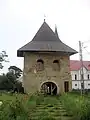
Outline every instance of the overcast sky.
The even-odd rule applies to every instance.
[[[71,47],[77,50],[79,50],[78,43],[79,40],[84,41],[88,41],[84,43],[84,46],[87,46],[87,51],[84,50],[84,59],[86,60],[90,60],[90,55],[86,53],[88,52],[86,51],[90,52],[89,46],[90,48],[90,43],[88,40],[90,40],[90,0],[0,0],[0,51],[5,50],[9,56],[9,63],[5,63],[4,66],[5,66],[2,72],[6,72],[8,67],[11,65],[14,65],[23,69],[23,59],[17,57],[17,49],[18,49],[28,42],[31,41],[37,31],[40,27],[44,20],[44,13],[46,17],[46,21],[53,30],[54,30],[56,23],[57,27],[59,36],[62,41]],[[78,53],[77,55],[72,56],[71,59],[79,59]]]

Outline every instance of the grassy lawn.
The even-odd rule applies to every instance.
[[[21,94],[10,94],[12,93],[8,94],[10,93],[5,94],[1,93],[3,94],[0,94],[0,101],[11,101],[16,99],[16,97],[20,98],[20,99],[24,96]]]
[[[61,96],[48,96],[38,95],[34,94],[29,96],[25,95],[17,94],[11,95],[13,94],[3,94],[0,96],[0,100],[4,101],[3,105],[0,108],[0,112],[1,112],[0,116],[0,120],[77,120],[90,120],[90,99],[89,95],[87,96],[81,96],[78,94],[73,93],[69,93]]]

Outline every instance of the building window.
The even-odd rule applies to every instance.
[[[74,85],[77,86],[77,84]]]
[[[81,88],[83,89],[84,88],[84,84],[82,82],[81,84]]]
[[[89,78],[89,73],[87,76],[88,80]]]
[[[54,60],[53,63],[53,68],[55,71],[59,71],[60,69],[60,65],[58,60]]]
[[[77,80],[77,75],[75,73],[75,80]]]
[[[37,60],[37,71],[41,71],[44,70],[44,61],[42,59],[38,59],[40,60]]]
[[[84,77],[82,73],[81,75],[81,79],[84,79]]]
[[[90,87],[90,84],[88,84],[89,85]]]

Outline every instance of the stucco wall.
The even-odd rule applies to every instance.
[[[55,55],[55,52],[53,55],[49,53],[50,54],[46,53],[47,54],[43,53],[44,54],[38,53],[25,53],[24,56],[24,70],[23,81],[24,87],[26,92],[30,93],[34,92],[39,91],[42,84],[42,83],[47,82],[47,81],[56,83],[56,84],[58,88],[57,93],[63,93],[64,91],[64,81],[69,81],[69,89],[70,91],[72,87],[71,74],[70,76],[69,65],[69,58],[70,57],[66,56]],[[42,59],[44,62],[44,70],[42,71],[36,72],[36,64],[38,59]],[[59,60],[60,62],[60,71],[54,71],[52,65],[53,67],[53,61],[55,60]]]
[[[81,80],[80,74],[80,70],[76,70],[78,71],[71,71],[72,81],[72,89],[81,89],[81,82],[83,82],[79,80]],[[90,89],[90,71],[89,71],[84,67],[83,66],[83,71],[84,75],[83,73],[84,79],[84,88],[86,89]],[[75,73],[77,76],[77,80],[75,80]],[[89,75],[89,80],[87,76]]]

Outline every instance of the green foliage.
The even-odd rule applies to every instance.
[[[22,83],[17,81],[16,78],[15,74],[13,72],[9,72],[5,75],[6,74],[0,75],[0,90],[8,90],[6,91],[14,90],[16,87],[18,92],[19,91],[20,91],[22,87]]]
[[[6,75],[0,75],[0,90],[9,90],[13,88],[11,81],[8,79]]]
[[[2,74],[4,75],[0,75],[0,90],[8,90],[8,91],[12,89],[13,89],[13,85],[15,80],[15,77],[9,73],[7,73],[7,75]]]
[[[3,67],[2,62],[7,62],[9,61],[6,61],[6,57],[8,57],[8,54],[7,56],[6,51],[2,51],[0,54],[0,69],[3,69],[4,65]]]
[[[11,83],[15,83],[16,77],[12,72],[8,72],[6,75],[9,80],[13,82]]]
[[[3,104],[0,108],[0,120],[29,120],[29,117],[27,109],[26,109],[24,105],[23,107],[23,102],[19,100],[16,98],[15,101],[9,102],[7,102],[3,103]]]
[[[56,120],[58,117],[58,120],[65,120],[63,119],[67,120],[64,115],[64,117],[61,115],[65,112],[63,110],[66,110],[66,113],[64,113],[68,116],[72,116],[72,120],[90,120],[90,97],[88,96],[79,96],[81,95],[71,93],[65,94],[61,96],[45,96],[39,93],[37,93],[30,95],[31,96],[24,94],[21,100],[20,95],[17,94],[17,98],[16,95],[10,96],[15,98],[11,101],[13,102],[7,101],[7,102],[5,101],[3,105],[0,108],[0,120],[35,120]],[[3,97],[3,93],[2,96],[0,97]],[[62,113],[61,111],[62,110]]]
[[[8,68],[10,72],[10,69],[14,74],[16,77],[17,78],[19,78],[22,74],[22,70],[19,68],[15,66],[11,66]]]
[[[66,110],[67,110],[68,114],[75,116],[74,117],[74,119],[81,120],[90,120],[90,99],[85,98],[85,96],[81,96],[77,95],[73,94],[75,95],[71,94],[66,94],[60,97],[62,98],[60,100]]]

